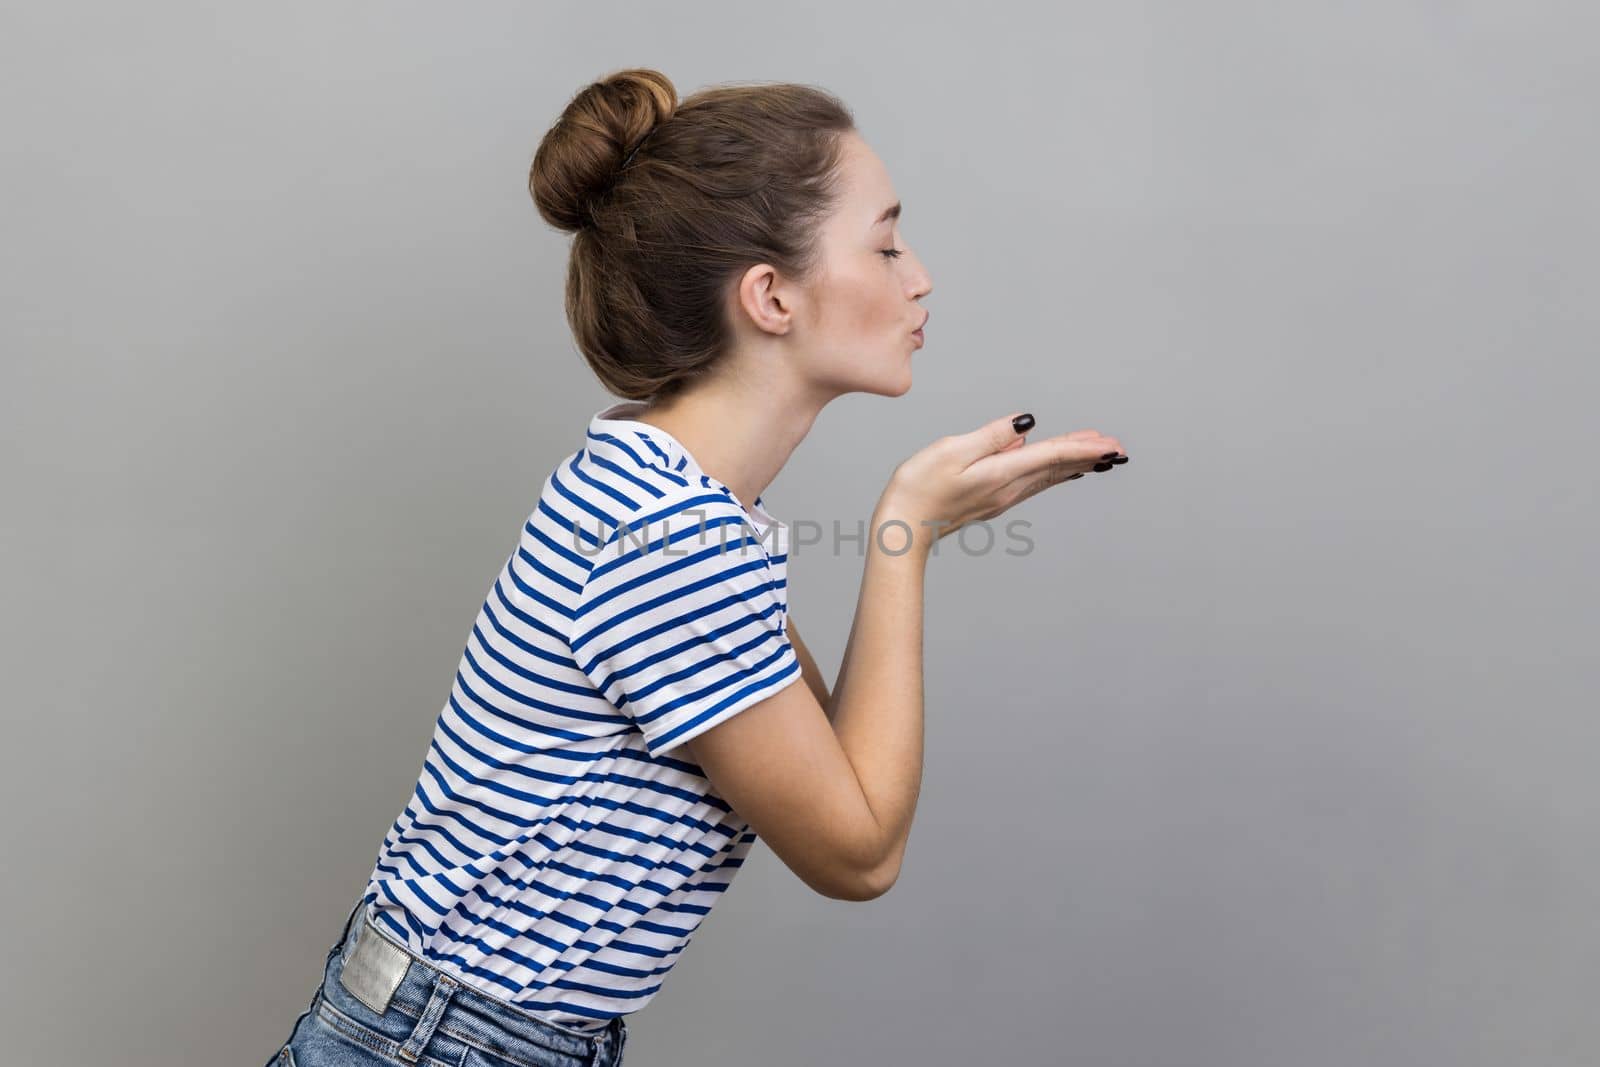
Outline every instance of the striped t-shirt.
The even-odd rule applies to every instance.
[[[364,894],[369,912],[389,937],[467,984],[559,1025],[588,1032],[646,1005],[745,859],[757,836],[714,791],[699,767],[677,746],[801,678],[798,659],[786,633],[788,527],[769,515],[758,496],[747,511],[727,486],[705,474],[681,443],[660,429],[628,418],[640,405],[622,402],[592,416],[584,445],[552,472],[476,619],[410,800],[384,839]]]

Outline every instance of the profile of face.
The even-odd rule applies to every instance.
[[[784,367],[804,391],[826,397],[858,392],[900,397],[911,388],[911,358],[921,342],[913,335],[928,316],[918,302],[933,288],[923,265],[902,238],[899,200],[884,163],[858,133],[844,133],[837,202],[832,213],[819,223],[819,267],[804,284],[754,267],[742,279],[737,299],[746,316],[739,329],[783,339]]]

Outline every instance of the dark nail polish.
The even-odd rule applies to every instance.
[[[1120,455],[1110,461],[1111,463],[1119,465],[1128,462],[1129,457],[1125,455]]]
[[[1025,433],[1033,427],[1035,423],[1034,418],[1031,413],[1025,413],[1015,417],[1011,422],[1016,433],[1021,434]]]
[[[1108,462],[1094,464],[1093,471],[1100,472],[1111,470],[1113,465]]]
[[[1117,456],[1120,453],[1114,452],[1102,455],[1101,460],[1110,460]]]

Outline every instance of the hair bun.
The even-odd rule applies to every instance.
[[[678,100],[675,86],[663,73],[645,67],[620,70],[583,88],[570,101],[553,127],[546,133],[534,155],[528,185],[540,216],[559,229],[573,233],[591,221],[591,203],[612,185],[625,159],[661,121],[674,114]]]

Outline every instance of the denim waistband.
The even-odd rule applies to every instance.
[[[409,1062],[424,1058],[441,1059],[439,1047],[429,1051],[428,1043],[449,1044],[458,1052],[461,1042],[506,1059],[538,1067],[550,1063],[552,1052],[572,1057],[575,1064],[609,1064],[618,1060],[627,1027],[620,1015],[593,1033],[584,1033],[538,1017],[510,1003],[469,987],[389,937],[368,915],[368,901],[364,896],[350,913],[339,947],[330,953],[321,995],[332,1007],[399,1044],[399,1057]],[[339,981],[343,968],[359,944],[364,956],[375,949],[382,954],[393,974],[405,971],[387,997],[386,1011],[378,1012]],[[365,938],[382,938],[382,945],[362,945]]]

